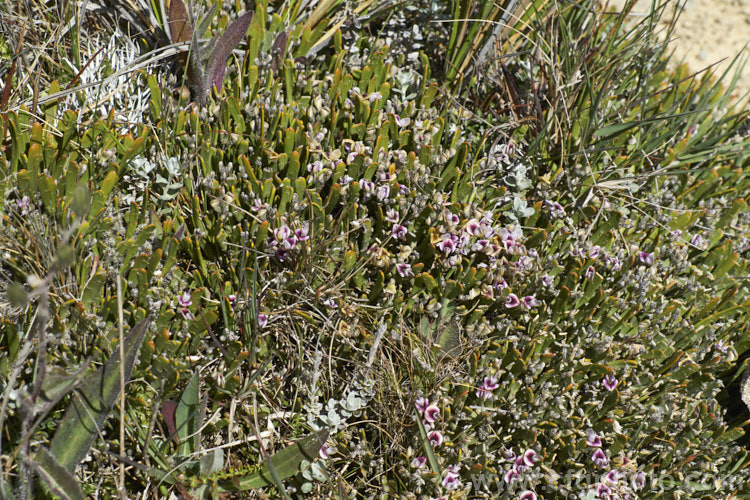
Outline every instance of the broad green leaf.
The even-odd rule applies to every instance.
[[[120,346],[117,347],[103,367],[82,382],[58,427],[50,447],[50,452],[67,471],[72,472],[85,456],[108,416],[115,400],[120,391]],[[126,384],[131,376],[137,352],[149,325],[148,317],[136,325],[124,340],[124,360],[125,364],[122,368]]]
[[[318,453],[327,440],[329,433],[328,429],[323,429],[281,450],[272,456],[270,460],[280,479],[286,479],[296,474],[304,460],[311,462],[318,458]],[[220,482],[214,492],[218,493],[247,490],[275,484],[267,463],[258,466],[257,471],[243,477]]]
[[[78,482],[70,471],[69,471],[58,462],[46,448],[40,447],[34,454],[33,464],[34,468],[39,475],[50,492],[64,500],[84,500],[85,496]]]
[[[175,418],[178,438],[180,443],[180,455],[187,456],[197,450],[198,440],[198,431],[200,427],[200,413],[199,374],[195,373],[191,378],[188,385],[183,393],[175,414]]]

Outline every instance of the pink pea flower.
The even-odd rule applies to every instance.
[[[595,447],[601,447],[602,443],[601,439],[592,429],[588,429],[590,430],[587,430],[587,438],[586,443],[588,446]]]
[[[610,496],[611,490],[608,486],[605,485],[600,483],[596,486],[595,490],[595,494],[597,498],[601,498],[607,500],[611,498]]]
[[[608,471],[605,475],[602,480],[602,484],[603,483],[614,485],[617,485],[619,481],[620,477],[620,475],[619,471],[613,469],[613,470]]]
[[[529,467],[533,466],[536,461],[540,460],[540,459],[538,455],[534,450],[530,449],[529,449],[524,452],[523,459],[525,465]]]
[[[443,487],[449,490],[454,490],[460,488],[460,480],[458,472],[460,466],[456,465],[445,467],[444,476],[442,482]]]
[[[177,300],[180,307],[186,308],[192,305],[191,294],[188,292],[184,292],[182,295],[178,296]]]
[[[507,450],[503,452],[503,455],[499,460],[500,463],[507,462],[514,462],[516,458],[516,453],[511,450]]]
[[[493,283],[493,288],[499,291],[503,290],[503,289],[508,287],[507,283],[504,278],[501,278],[500,281],[497,281]]]
[[[646,476],[645,472],[641,471],[639,471],[635,476],[633,479],[633,489],[636,491],[643,489],[646,483]]]
[[[424,410],[424,414],[425,420],[431,423],[435,422],[439,418],[440,414],[439,408],[435,404],[431,404]]]
[[[313,173],[318,173],[322,171],[323,169],[323,163],[318,160],[308,165],[307,168],[308,172]]]
[[[519,299],[518,298],[515,294],[511,293],[506,297],[505,304],[507,308],[513,308],[517,307],[520,303]]]
[[[537,500],[537,495],[533,492],[529,490],[524,490],[519,497],[519,500]]]
[[[561,204],[557,202],[546,200],[545,203],[550,213],[553,218],[560,218],[565,216],[565,211]]]
[[[412,467],[417,469],[421,469],[425,465],[427,460],[426,457],[416,457],[412,460],[411,465]]]
[[[466,223],[465,228],[464,228],[467,233],[474,236],[479,236],[481,233],[481,225],[476,219],[472,219]]]
[[[516,458],[514,462],[513,469],[515,469],[519,474],[523,474],[528,468],[528,467],[525,462],[524,459],[523,455],[521,455]]]
[[[444,216],[446,223],[450,225],[454,225],[458,224],[460,219],[459,219],[458,215],[454,214],[450,212],[446,212]]]
[[[447,255],[455,251],[458,239],[456,236],[449,233],[444,233],[441,238],[441,241],[436,244],[437,248]]]
[[[398,127],[404,127],[409,125],[410,121],[411,121],[409,117],[403,117],[403,118],[396,115],[395,118],[395,122]]]
[[[617,386],[619,382],[618,381],[615,376],[611,373],[608,373],[602,381],[603,384],[608,391],[613,391]]]
[[[592,455],[592,461],[599,467],[604,468],[609,465],[609,461],[607,456],[602,450],[598,448]]]
[[[427,398],[419,397],[416,400],[416,406],[419,411],[423,413],[430,404],[429,400]]]
[[[21,199],[17,199],[16,202],[18,208],[21,209],[21,216],[26,215],[29,211],[30,200],[28,196],[24,195]]]
[[[407,233],[407,229],[403,226],[399,224],[394,224],[392,228],[392,233],[394,237],[398,239],[405,240],[406,238]]]
[[[385,200],[389,197],[390,191],[390,187],[386,184],[387,185],[382,185],[377,188],[376,194],[376,198],[381,202]]]
[[[585,274],[584,275],[587,280],[591,280],[595,275],[595,270],[593,266],[589,266],[585,272]]]
[[[526,308],[532,308],[536,307],[540,305],[540,303],[535,297],[531,296],[524,296],[521,300],[521,301]]]
[[[477,396],[482,399],[486,400],[492,397],[492,393],[498,386],[496,377],[491,376],[489,377],[485,377],[483,385],[476,391]]]
[[[401,277],[405,277],[414,276],[414,274],[412,270],[411,265],[407,263],[400,263],[396,265],[396,269],[398,273]]]
[[[309,227],[310,226],[306,225],[305,226],[299,229],[295,230],[295,236],[298,241],[305,241],[309,239]]]
[[[697,247],[702,249],[706,246],[706,242],[705,241],[700,234],[695,234],[691,239],[691,244]]]
[[[259,313],[257,319],[258,324],[259,328],[263,328],[266,326],[268,317],[267,315],[263,313]]]
[[[517,480],[519,479],[519,474],[515,468],[508,470],[504,475],[504,480],[507,484],[511,484]]]
[[[440,431],[438,430],[433,430],[428,434],[428,438],[429,442],[432,447],[436,447],[442,444],[443,442],[443,437]]]
[[[654,262],[654,257],[653,255],[649,253],[644,251],[640,251],[638,255],[641,262],[647,265],[652,265]]]

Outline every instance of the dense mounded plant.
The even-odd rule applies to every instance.
[[[170,8],[157,2],[110,25],[115,47],[124,26],[141,26],[140,55],[104,50],[80,22],[66,40],[75,56],[59,75],[47,62],[40,69],[44,92],[21,84],[3,98],[1,281],[0,372],[3,469],[0,496],[82,498],[87,495],[205,498],[224,495],[409,497],[632,498],[643,496],[748,496],[745,418],[722,407],[748,356],[748,294],[747,119],[715,75],[667,69],[667,51],[654,30],[663,5],[639,23],[597,12],[595,4],[422,2],[408,4],[258,1],[252,10],[229,4],[189,4],[173,0]],[[174,90],[187,81],[195,104]],[[204,51],[203,29],[220,48]],[[184,65],[155,65],[170,54]],[[6,86],[22,77],[9,71]]]

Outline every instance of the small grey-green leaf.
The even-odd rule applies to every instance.
[[[80,383],[87,368],[88,363],[84,363],[77,373],[70,373],[59,367],[54,366],[48,367],[43,379],[41,387],[42,392],[41,397],[36,400],[36,411],[39,412],[56,404]]]
[[[23,286],[20,283],[14,282],[8,285],[6,292],[9,301],[13,306],[21,308],[25,307],[28,302],[28,294]]]
[[[200,458],[200,473],[205,476],[219,472],[224,468],[224,456],[223,449],[219,448]]]
[[[89,213],[91,202],[91,198],[89,190],[87,186],[83,184],[79,184],[74,188],[73,197],[71,205],[71,211],[79,218],[83,217]]]
[[[75,261],[75,252],[71,245],[63,245],[57,249],[56,258],[56,264],[58,269],[65,269],[71,266]]]
[[[436,332],[436,339],[435,344],[440,350],[438,355],[438,359],[441,359],[446,356],[455,359],[459,357],[461,352],[460,328],[457,319],[453,319],[441,328],[439,327]]]

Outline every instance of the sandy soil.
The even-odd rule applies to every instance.
[[[677,61],[684,60],[692,70],[696,71],[723,60],[717,66],[720,71],[726,69],[734,57],[744,49],[744,54],[750,57],[750,0],[686,0],[674,0],[671,9],[684,3],[686,7],[678,19],[671,44]],[[750,61],[745,66],[734,94],[737,98],[750,90]],[[632,15],[648,13],[651,5],[651,0],[639,0],[633,10]],[[608,9],[621,8],[626,0],[610,0]],[[666,23],[670,19],[665,19],[661,22]]]

